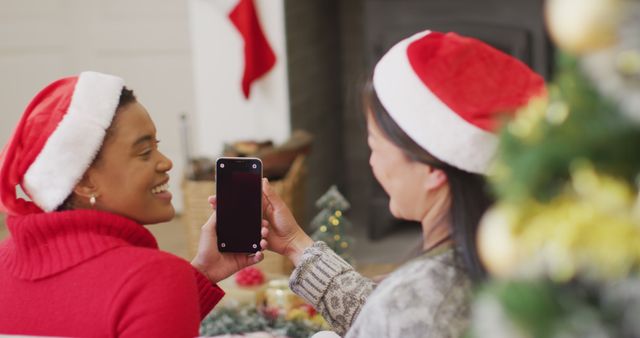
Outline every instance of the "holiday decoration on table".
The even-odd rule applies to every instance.
[[[350,221],[344,216],[344,212],[350,208],[350,204],[337,189],[334,184],[324,195],[317,200],[316,207],[322,210],[314,217],[311,223],[311,227],[314,232],[311,237],[315,240],[324,242],[335,252],[347,261],[352,262],[353,260],[349,254],[350,248],[353,243],[353,239],[345,234],[346,230],[350,229],[351,225]]]
[[[266,286],[260,293],[257,298],[257,303],[258,307],[269,313],[283,315],[288,314],[291,310],[302,306],[306,304],[303,299],[296,295],[289,287],[289,280],[285,278],[281,279],[275,279],[269,282]]]
[[[265,276],[263,272],[259,268],[255,267],[246,267],[239,271],[235,275],[235,280],[237,285],[243,287],[250,287],[257,286],[261,285],[265,283]]]
[[[266,274],[259,266],[250,266],[252,267],[243,268],[232,276],[220,282],[219,285],[226,293],[225,297],[221,300],[221,305],[223,306],[231,304],[236,305],[243,305],[248,304],[255,305],[260,294],[261,294],[269,279],[280,278],[282,277],[279,275]]]
[[[287,279],[276,279],[267,283],[264,288],[260,291],[255,304],[243,304],[222,306],[215,309],[204,319],[201,325],[200,334],[204,336],[209,336],[225,334],[241,334],[255,332],[265,332],[277,336],[296,338],[306,338],[319,331],[329,329],[328,323],[310,305],[306,303],[289,289]]]
[[[479,252],[491,276],[474,301],[470,337],[640,337],[640,291],[640,201],[639,196],[640,168],[640,0],[596,0],[592,1],[552,0],[546,4],[550,32],[561,51],[554,80],[550,83],[548,100],[534,101],[502,130],[498,158],[491,171],[492,183],[499,201],[483,218],[479,231]]]

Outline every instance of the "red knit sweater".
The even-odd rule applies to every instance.
[[[198,335],[199,322],[225,294],[220,288],[212,284],[186,261],[170,254],[158,250],[156,240],[146,228],[128,219],[108,213],[90,210],[77,210],[6,218],[11,236],[0,244],[0,334],[17,334],[86,337],[192,337]]]

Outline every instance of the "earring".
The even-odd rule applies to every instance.
[[[91,205],[91,206],[95,206],[96,202],[96,199],[95,195],[92,194],[89,200],[89,201]]]

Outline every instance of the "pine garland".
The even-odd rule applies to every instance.
[[[215,308],[202,322],[200,328],[200,336],[212,336],[230,334],[243,334],[255,332],[266,332],[276,336],[284,336],[292,338],[307,338],[319,331],[327,329],[324,324],[307,319],[301,318],[286,319],[283,315],[266,313],[251,305],[243,305],[239,306],[228,306]]]

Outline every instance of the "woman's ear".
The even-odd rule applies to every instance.
[[[424,181],[426,189],[431,190],[437,189],[447,183],[447,177],[445,173],[442,169],[439,169],[429,166],[429,168]]]
[[[73,190],[74,194],[80,197],[88,199],[92,197],[97,195],[97,187],[94,183],[89,169],[83,176],[81,180],[77,183]]]

